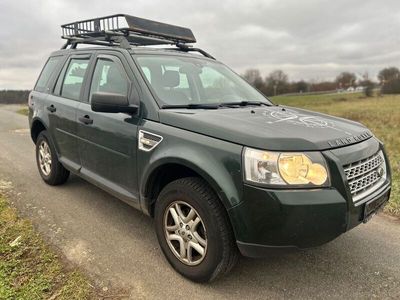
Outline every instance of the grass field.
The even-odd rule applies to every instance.
[[[382,97],[376,97],[365,98],[361,93],[353,93],[351,94],[332,94],[318,95],[286,96],[277,96],[272,99],[275,103],[308,109],[330,114],[354,120],[362,123],[368,127],[385,145],[389,155],[393,174],[393,186],[390,204],[386,208],[387,212],[400,217],[400,95],[386,95]],[[29,110],[26,106],[17,111],[22,114],[27,115]]]
[[[329,95],[291,96],[277,96],[272,99],[274,103],[304,108],[350,119],[361,123],[367,126],[385,145],[390,158],[393,175],[393,187],[390,202],[385,211],[400,217],[400,117],[400,95],[386,95],[382,97],[376,97],[366,98],[359,94],[331,94]]]
[[[17,111],[17,113],[27,116],[28,116],[29,112],[28,107],[23,107]]]
[[[0,299],[87,299],[93,297],[92,289],[86,277],[74,268],[67,267],[57,255],[51,250],[48,247],[34,230],[30,222],[18,217],[15,210],[10,207],[5,199],[0,194]]]

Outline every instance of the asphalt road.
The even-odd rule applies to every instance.
[[[211,298],[220,299],[317,298],[381,298],[400,298],[400,222],[383,215],[375,216],[367,225],[361,225],[330,243],[319,248],[286,253],[274,252],[265,259],[242,259],[230,275],[212,284],[195,284],[184,279],[169,267],[159,248],[151,219],[74,175],[64,186],[54,187],[47,186],[39,177],[34,159],[34,146],[30,139],[26,117],[16,114],[16,106],[0,106],[0,181],[0,186],[7,187],[7,180],[13,184],[11,199],[22,214],[30,218],[46,239],[64,253],[69,260],[80,266],[103,287],[121,287],[135,299],[141,298],[186,299]]]

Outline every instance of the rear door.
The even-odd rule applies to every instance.
[[[137,126],[140,118],[124,113],[100,113],[91,111],[90,96],[96,92],[117,93],[129,96],[135,88],[133,82],[133,72],[128,68],[124,68],[127,64],[124,56],[119,53],[111,54],[104,52],[96,56],[94,65],[90,80],[87,101],[79,104],[77,116],[78,121],[79,151],[82,165],[81,174],[91,179],[103,187],[114,193],[119,197],[136,205],[138,198],[136,161],[137,149]]]
[[[33,90],[30,92],[29,97],[28,103],[29,107],[29,123],[31,128],[34,120],[38,119],[48,127],[49,127],[48,111],[47,108],[48,106],[47,99],[50,92],[51,88],[54,84],[55,79],[58,75],[65,59],[65,57],[61,55],[57,55],[55,56],[51,56],[47,61],[41,72]]]
[[[48,96],[46,109],[48,110],[50,125],[50,133],[55,144],[61,162],[70,169],[76,172],[80,169],[80,161],[77,137],[77,125],[76,120],[77,108],[83,93],[83,87],[85,83],[87,70],[89,66],[91,54],[83,54],[81,55],[73,55],[69,57],[60,73],[54,88],[53,93]]]

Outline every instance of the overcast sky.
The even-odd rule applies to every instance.
[[[341,71],[350,71],[362,74],[367,71],[374,78],[379,70],[387,66],[400,66],[400,0],[375,1],[371,0],[264,0],[260,1],[188,0],[131,0],[127,1],[91,0],[0,0],[0,89],[23,88],[31,89],[49,53],[62,45],[60,24],[82,19],[118,13],[124,13],[192,28],[198,42],[197,46],[204,48],[218,59],[242,74],[246,68],[259,68],[264,76],[276,69],[281,69],[288,73],[290,80],[317,80],[332,79]]]

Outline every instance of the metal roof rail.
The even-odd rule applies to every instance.
[[[211,59],[215,60],[215,58],[211,55],[205,51],[199,48],[192,47],[191,45],[184,44],[178,43],[176,44],[177,48],[171,48],[171,50],[180,50],[184,52],[198,52],[202,54],[204,56]]]

